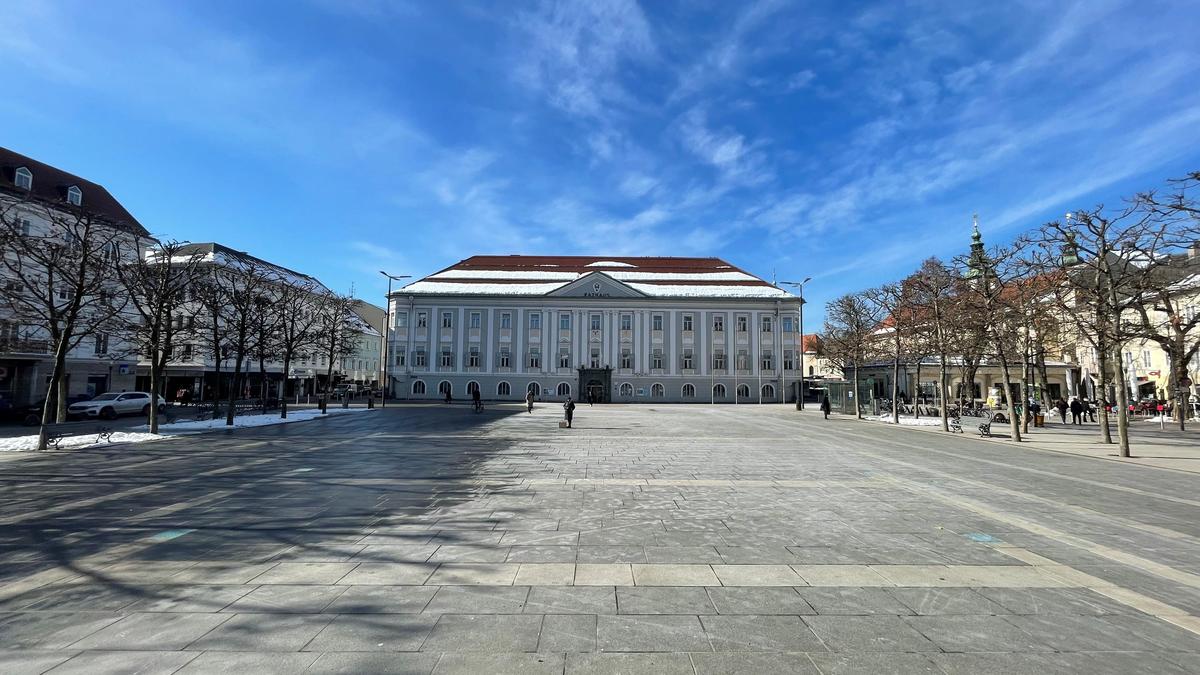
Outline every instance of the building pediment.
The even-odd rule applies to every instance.
[[[644,294],[613,278],[601,272],[593,272],[551,292],[548,296],[557,297],[586,298],[590,297],[599,298],[633,298],[646,297]]]

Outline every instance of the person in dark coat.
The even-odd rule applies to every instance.
[[[820,409],[824,415],[824,419],[828,419],[828,417],[831,411],[831,406],[830,401],[827,395],[823,396],[820,405]]]
[[[1076,425],[1081,424],[1081,417],[1083,410],[1083,406],[1077,398],[1072,398],[1070,405],[1070,409],[1072,417],[1072,423]]]
[[[527,412],[531,414],[533,410],[534,404],[534,394],[532,390],[528,390],[525,399],[527,406]]]
[[[451,392],[448,388],[445,393],[445,396],[444,401],[447,405],[452,403],[452,397]]]
[[[568,428],[572,428],[573,412],[575,408],[575,403],[569,396],[563,406]]]
[[[1060,418],[1064,424],[1067,422],[1067,416],[1068,404],[1064,399],[1060,398],[1057,403],[1056,406],[1060,416]]]

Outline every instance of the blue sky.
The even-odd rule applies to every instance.
[[[0,19],[0,46],[6,65],[0,108],[0,144],[105,184],[154,234],[193,241],[217,241],[306,272],[378,302],[384,283],[377,270],[421,276],[474,253],[716,255],[768,279],[814,277],[807,293],[813,309],[840,293],[905,275],[927,255],[953,256],[967,246],[973,212],[992,243],[1076,208],[1118,198],[1200,167],[1200,7],[1184,2],[847,3],[590,1],[553,3],[410,2],[381,0],[146,2],[8,2]]]

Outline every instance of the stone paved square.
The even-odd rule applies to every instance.
[[[573,430],[558,429],[556,407],[491,406],[481,416],[457,406],[393,405],[373,413],[295,425],[189,437],[162,444],[0,457],[0,672],[163,672],[682,673],[1184,673],[1200,668],[1200,507],[1194,474],[904,429],[885,428],[778,406],[598,406],[579,409]]]

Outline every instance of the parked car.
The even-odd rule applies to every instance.
[[[68,417],[74,417],[114,419],[121,415],[132,414],[148,415],[150,408],[151,394],[144,392],[114,392],[100,395],[88,401],[68,406]],[[156,396],[158,412],[163,412],[167,406],[162,396]]]

